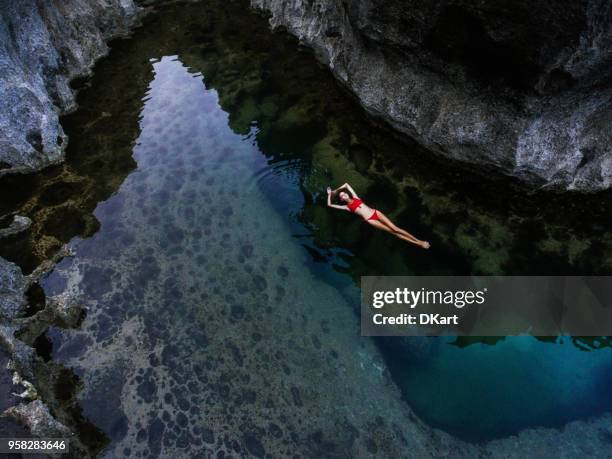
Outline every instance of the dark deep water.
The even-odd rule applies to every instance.
[[[132,39],[114,42],[111,54],[97,65],[92,79],[80,83],[79,110],[63,120],[70,139],[67,163],[17,183],[8,178],[1,187],[12,190],[1,211],[18,209],[36,222],[29,234],[1,248],[0,253],[28,270],[67,241],[77,255],[64,259],[42,284],[48,295],[69,292],[79,297],[89,311],[78,329],[51,327],[37,343],[52,361],[71,371],[80,390],[66,401],[81,408],[90,443],[110,457],[131,454],[193,454],[206,448],[244,454],[290,454],[298,445],[304,454],[340,453],[361,440],[371,453],[377,442],[371,421],[383,415],[394,425],[405,423],[406,403],[428,424],[475,442],[500,437],[534,426],[555,426],[612,410],[612,351],[591,341],[560,339],[556,343],[525,337],[470,343],[444,339],[372,341],[358,336],[359,277],[363,275],[462,274],[611,274],[612,270],[612,234],[603,222],[608,213],[603,197],[577,198],[527,194],[505,179],[478,176],[463,168],[437,160],[374,123],[294,39],[268,31],[266,21],[240,4],[211,2],[170,7],[148,18]],[[351,215],[330,211],[324,205],[324,187],[347,182],[399,224],[433,245],[426,252],[366,227]],[[384,382],[386,365],[401,394]]]

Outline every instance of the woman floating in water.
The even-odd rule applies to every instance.
[[[328,206],[336,209],[350,211],[362,217],[368,223],[376,228],[380,229],[393,234],[397,237],[426,249],[430,247],[429,242],[419,240],[409,233],[393,224],[383,213],[367,206],[357,195],[349,184],[346,183],[335,190],[327,189],[328,196],[327,203]],[[337,196],[340,201],[347,204],[343,205],[332,204],[332,195]]]

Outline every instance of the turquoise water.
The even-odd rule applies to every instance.
[[[22,244],[34,247],[23,265],[35,265],[36,257],[67,241],[76,255],[63,260],[42,284],[47,294],[71,293],[87,306],[87,315],[78,329],[49,328],[50,360],[70,370],[80,382],[76,402],[83,417],[98,429],[90,443],[107,457],[211,453],[263,455],[383,454],[396,457],[406,452],[406,438],[427,439],[431,432],[411,420],[411,408],[426,424],[480,443],[537,426],[557,426],[612,410],[612,349],[591,349],[582,341],[545,342],[528,336],[460,346],[446,339],[373,340],[358,336],[359,276],[371,274],[505,274],[611,273],[611,237],[600,215],[582,201],[552,196],[531,196],[502,178],[485,179],[431,157],[415,145],[402,142],[367,117],[310,55],[284,34],[269,33],[265,20],[237,5],[206,4],[171,7],[152,17],[131,39],[115,43],[110,56],[99,63],[91,80],[80,90],[80,110],[63,121],[71,140],[67,164],[36,179],[35,193],[21,192],[15,202],[39,224]],[[368,228],[349,214],[331,212],[324,205],[325,186],[349,181],[365,198],[410,231],[433,244],[426,252]]]
[[[612,405],[610,352],[584,352],[566,341],[561,344],[542,343],[530,336],[508,338],[495,345],[475,344],[465,349],[454,345],[451,340],[440,339],[435,354],[425,359],[415,359],[394,353],[391,357],[394,372],[406,389],[406,398],[415,411],[430,423],[467,440],[481,441],[485,438],[500,438],[517,432],[528,426],[547,426],[560,427],[570,421],[608,412]]]

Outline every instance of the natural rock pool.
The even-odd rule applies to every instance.
[[[17,210],[35,222],[28,233],[0,246],[0,255],[15,261],[27,272],[67,241],[76,256],[64,259],[41,284],[47,296],[66,292],[79,298],[88,311],[79,327],[67,330],[53,326],[33,342],[41,356],[60,369],[60,382],[74,391],[55,394],[91,449],[104,451],[104,456],[198,454],[205,450],[254,455],[351,455],[358,451],[403,456],[407,438],[425,448],[439,448],[451,440],[426,426],[439,428],[468,441],[483,442],[537,426],[556,427],[612,410],[612,351],[605,340],[510,338],[487,341],[442,339],[376,341],[358,336],[359,277],[363,275],[454,274],[612,274],[612,231],[603,223],[610,209],[598,198],[529,194],[505,179],[481,176],[435,158],[371,120],[306,50],[285,34],[269,32],[266,21],[241,3],[213,1],[167,7],[147,18],[131,39],[114,42],[110,55],[97,64],[93,78],[80,84],[79,110],[62,121],[70,140],[66,163],[31,177],[7,178],[2,182],[2,211]],[[324,187],[346,181],[405,228],[433,244],[426,252],[366,227],[351,216],[329,211],[324,204]]]

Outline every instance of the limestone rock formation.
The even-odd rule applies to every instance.
[[[26,231],[31,225],[31,221],[28,217],[16,215],[13,215],[10,223],[7,228],[0,225],[0,239]]]
[[[18,266],[0,257],[0,323],[13,320],[17,315],[23,305],[24,301],[25,281],[22,273]]]
[[[544,2],[515,1],[511,5],[497,0],[481,2],[441,0],[430,2],[415,0],[312,0],[251,0],[252,5],[271,14],[271,26],[285,28],[315,50],[320,60],[327,64],[339,80],[356,94],[365,108],[439,155],[518,177],[534,186],[590,192],[611,188],[612,179],[612,3],[608,0],[587,0],[570,4],[559,0]]]
[[[47,406],[41,400],[35,400],[26,404],[21,404],[11,407],[6,411],[6,415],[13,417],[26,425],[32,434],[38,437],[51,438],[68,438],[72,436],[70,430],[65,426],[59,422],[51,415]]]
[[[534,186],[590,192],[611,188],[612,179],[612,3],[608,0],[586,0],[569,4],[560,0],[537,4],[523,0],[507,5],[498,0],[474,3],[466,0],[425,2],[414,0],[330,0],[252,0],[251,4],[270,13],[272,26],[283,26],[313,48],[343,84],[357,95],[366,109],[439,155],[516,176]],[[62,159],[67,139],[58,121],[58,114],[74,109],[74,93],[69,86],[70,79],[88,72],[95,59],[107,52],[106,39],[126,33],[139,16],[139,9],[132,0],[71,0],[59,3],[0,0],[0,174],[37,170]]]
[[[97,59],[108,51],[106,42],[109,38],[125,34],[138,18],[140,9],[130,0],[68,0],[60,2],[49,2],[0,0],[0,176],[9,172],[28,172],[62,160],[67,138],[59,122],[58,115],[75,108],[74,93],[69,84],[70,79],[87,73]]]

